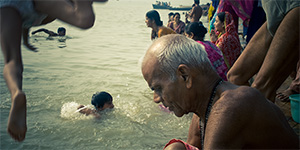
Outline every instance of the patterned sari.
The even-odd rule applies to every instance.
[[[224,23],[225,27],[225,33],[222,34],[222,33],[219,34],[218,39],[215,43],[218,48],[222,51],[224,56],[224,60],[229,70],[241,53],[241,47],[238,35],[235,28],[234,21],[231,14],[227,12],[226,11]]]
[[[167,25],[167,26],[172,29],[177,33],[179,34],[183,34],[184,32],[185,27],[185,23],[181,21],[179,21],[179,23],[177,27],[175,29],[174,27],[174,23],[176,22],[173,21],[171,22]]]
[[[227,65],[225,63],[222,52],[219,50],[217,46],[209,41],[196,41],[204,46],[207,53],[207,55],[213,67],[217,73],[223,80],[227,81],[227,79],[226,74],[227,76],[228,69]]]

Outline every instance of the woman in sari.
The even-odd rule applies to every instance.
[[[155,10],[151,10],[146,13],[146,18],[145,22],[148,27],[152,28],[151,39],[152,40],[153,40],[160,37],[164,35],[171,34],[176,34],[176,32],[171,29],[167,27],[163,26],[163,22],[160,20],[160,16],[158,12]]]
[[[209,41],[204,41],[205,34],[207,33],[207,29],[203,26],[202,22],[192,22],[185,27],[185,36],[191,38],[204,46],[207,53],[207,55],[213,67],[221,78],[226,81],[227,81],[226,74],[227,76],[228,69],[226,64],[225,63],[222,52],[221,52],[217,46]]]
[[[217,14],[216,20],[214,24],[215,28],[216,31],[211,33],[211,40],[223,53],[225,62],[229,70],[241,53],[241,47],[238,35],[235,28],[234,21],[230,13],[226,12],[222,12]]]
[[[170,22],[167,26],[172,29],[177,33],[179,34],[183,34],[184,33],[185,23],[180,20],[180,15],[179,13],[175,13],[174,16],[174,21]]]

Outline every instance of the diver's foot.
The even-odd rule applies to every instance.
[[[8,123],[7,131],[13,139],[20,142],[24,140],[25,138],[26,133],[27,129],[26,118],[26,96],[24,92],[20,91],[19,92],[15,92],[17,93],[12,97],[12,103],[9,116]]]

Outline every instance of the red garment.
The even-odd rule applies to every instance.
[[[238,35],[235,28],[234,21],[231,14],[227,12],[226,11],[224,23],[225,27],[225,33],[220,33],[218,37],[219,37],[217,41],[215,43],[219,49],[223,52],[224,60],[229,70],[241,53],[241,47]]]
[[[198,148],[188,144],[185,142],[181,140],[177,139],[173,139],[171,140],[167,143],[163,149],[163,150],[168,146],[173,143],[179,142],[185,145],[186,150],[200,150]]]
[[[234,18],[236,27],[238,27],[238,18],[240,17],[243,21],[244,26],[248,27],[248,24],[250,20],[253,9],[254,0],[220,0],[220,4],[219,2],[217,13],[224,12],[226,11],[230,13],[233,17]],[[236,29],[237,31],[237,28]]]

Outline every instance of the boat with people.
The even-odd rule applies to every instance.
[[[187,6],[179,5],[181,6],[172,7],[170,2],[166,2],[156,1],[155,5],[154,3],[153,5],[152,3],[153,9],[165,9],[174,10],[183,11],[187,11],[193,8],[191,7],[193,6]]]
[[[172,6],[170,6],[170,2],[168,3],[169,2],[164,2],[156,1],[156,3],[151,5],[154,7],[152,8],[157,9],[168,9]]]

